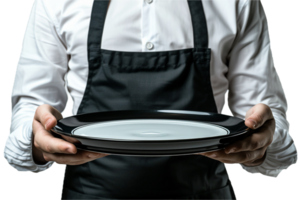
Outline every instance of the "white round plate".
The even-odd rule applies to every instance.
[[[215,137],[228,135],[230,133],[229,130],[223,127],[212,124],[183,120],[160,120],[143,119],[139,120],[121,120],[106,122],[102,122],[79,127],[79,128],[73,130],[72,134],[78,136],[93,137],[91,138],[114,140],[124,140],[131,141],[135,140],[152,141],[176,140],[189,139],[196,139],[210,137]]]

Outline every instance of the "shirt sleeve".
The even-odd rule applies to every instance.
[[[252,107],[259,103],[263,103],[267,105],[271,108],[276,124],[276,129],[274,135],[272,144],[268,147],[265,161],[260,166],[251,167],[241,166],[247,171],[253,173],[259,173],[270,176],[276,177],[283,169],[287,169],[290,165],[295,163],[297,159],[297,154],[295,146],[289,132],[289,124],[286,118],[287,103],[282,86],[274,65],[271,50],[266,16],[260,1],[252,1],[248,0],[245,3],[238,18],[238,33],[228,58],[228,72],[227,76],[229,83],[228,103],[230,109],[234,116],[245,119],[246,112]]]
[[[50,167],[53,162],[49,162],[44,165],[38,165],[33,161],[32,154],[32,124],[35,111],[37,107],[43,104],[49,104],[62,112],[66,106],[67,98],[67,93],[65,87],[65,75],[68,70],[68,58],[65,46],[57,33],[55,22],[51,20],[49,13],[44,5],[46,1],[36,0],[33,6],[25,34],[21,53],[17,68],[12,95],[12,113],[10,134],[6,142],[4,155],[8,162],[19,171],[30,171],[37,172],[42,171]]]

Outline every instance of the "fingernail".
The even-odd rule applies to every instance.
[[[51,121],[52,120],[48,120],[45,125],[45,128],[47,131],[48,127],[50,127]]]
[[[88,157],[92,158],[96,158],[100,156],[99,154],[89,154]]]
[[[234,148],[232,149],[230,149],[228,153],[232,153],[236,151],[236,149]]]
[[[69,148],[68,147],[67,152],[71,154],[75,154],[75,152],[70,149],[72,148]]]
[[[214,153],[215,154],[210,155],[210,157],[214,158],[218,156]]]
[[[256,128],[257,124],[258,123],[254,120],[252,119],[248,119],[252,122],[253,126],[253,128]]]

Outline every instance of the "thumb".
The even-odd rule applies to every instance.
[[[245,125],[250,128],[255,129],[256,129],[262,126],[267,120],[274,119],[273,116],[272,112],[270,108],[270,107],[265,104],[261,103],[254,105],[248,112],[247,112],[245,120]]]
[[[62,116],[60,112],[51,106],[46,104],[39,106],[36,111],[34,118],[42,124],[46,130],[50,130],[56,125],[57,121],[57,120],[62,119]]]

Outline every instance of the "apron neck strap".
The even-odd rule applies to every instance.
[[[188,0],[188,2],[190,10],[192,20],[194,37],[194,48],[208,48],[208,33],[206,19],[203,7],[202,0]]]

